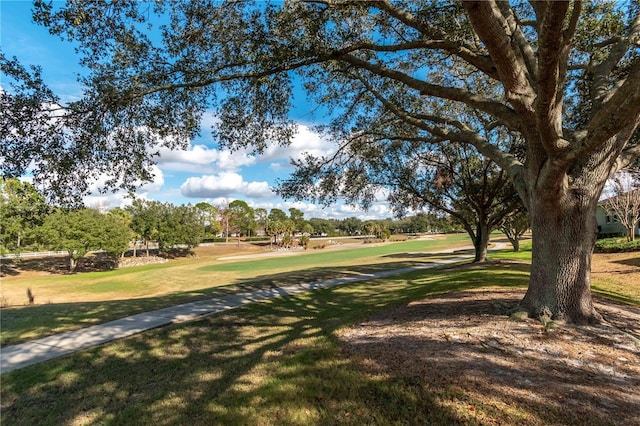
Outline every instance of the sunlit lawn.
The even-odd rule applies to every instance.
[[[238,291],[248,291],[262,288],[309,282],[388,269],[396,269],[439,259],[424,253],[469,244],[466,234],[454,234],[440,240],[416,240],[378,245],[364,245],[360,248],[341,250],[311,250],[300,255],[246,260],[219,260],[206,254],[206,249],[200,250],[198,258],[177,259],[165,264],[144,266],[111,271],[52,276],[36,278],[3,280],[2,294],[9,299],[25,296],[27,286],[31,289],[39,303],[34,306],[3,307],[1,314],[2,332],[0,343],[4,346],[59,332],[67,331],[141,312]]]
[[[342,352],[337,333],[342,329],[361,322],[375,312],[434,294],[487,287],[526,288],[531,248],[526,243],[521,254],[503,250],[490,256],[503,263],[474,268],[422,270],[394,277],[367,281],[270,300],[194,321],[158,329],[68,356],[2,375],[2,425],[120,424],[261,425],[391,424],[566,424],[580,421],[553,402],[541,399],[535,404],[514,400],[508,408],[462,391],[453,378],[445,383],[418,376],[401,377],[368,373]],[[296,257],[282,271],[270,260],[200,266],[186,270],[206,271],[218,278],[225,273],[234,274],[225,288],[215,287],[138,302],[134,301],[95,304],[106,310],[122,305],[131,311],[147,303],[163,304],[192,297],[209,296],[225,289],[264,285],[281,285],[302,280],[404,266],[435,259],[422,253],[428,249],[410,242],[397,253],[352,250],[351,262],[340,263],[347,251],[331,261],[327,253],[300,266]],[[616,293],[640,305],[638,290],[612,287],[603,280],[598,291]],[[164,267],[165,276],[174,269]]]
[[[504,287],[517,287],[526,285],[526,267],[507,265],[481,270],[425,271],[306,293],[256,304],[226,313],[145,333],[63,358],[8,373],[2,377],[2,424],[218,424],[222,425],[239,424],[453,424],[471,421],[474,415],[468,407],[495,415],[494,410],[468,399],[453,387],[436,388],[419,379],[368,376],[341,354],[334,332],[342,327],[362,320],[375,311],[437,293],[482,287],[488,282]],[[497,423],[513,423],[520,419],[501,413]]]
[[[628,280],[623,280],[613,274],[592,274],[592,283],[591,287],[594,294],[621,302],[640,306],[640,285],[629,285]],[[509,249],[490,252],[488,258],[491,260],[508,260],[531,263],[531,240],[522,243],[520,252],[516,253]],[[594,259],[600,256],[596,253]]]

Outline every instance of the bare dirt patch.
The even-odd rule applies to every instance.
[[[547,332],[539,321],[532,319],[516,321],[509,318],[509,310],[521,300],[524,292],[499,289],[453,293],[414,302],[402,307],[377,314],[364,322],[340,334],[345,353],[355,359],[372,375],[387,374],[397,377],[423,379],[430,387],[460,390],[474,407],[487,407],[485,412],[511,412],[514,417],[531,424],[561,423],[568,424],[640,424],[640,309],[602,299],[597,299],[597,307],[608,323],[594,326],[562,327]],[[482,413],[476,413],[476,421],[492,423],[495,417],[489,416],[483,420]]]

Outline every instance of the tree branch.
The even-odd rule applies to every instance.
[[[423,121],[416,118],[406,111],[384,97],[363,78],[357,76],[361,82],[386,108],[400,119],[408,124],[412,125],[440,138],[442,140],[447,140],[460,142],[473,145],[481,153],[494,161],[502,168],[507,171],[512,178],[514,185],[522,193],[526,193],[524,182],[524,165],[513,155],[505,152],[470,129],[466,128],[460,122],[458,132],[451,132],[441,127],[429,125]]]
[[[611,169],[611,174],[619,171],[627,167],[635,161],[640,155],[640,143],[635,145],[627,146],[621,153],[617,159],[612,170]]]
[[[589,122],[586,128],[587,131],[585,143],[573,152],[571,157],[574,158],[596,149],[612,137],[620,132],[622,124],[626,124],[630,131],[623,132],[631,135],[640,122],[640,58],[636,58],[632,65],[628,76],[624,82],[607,101],[601,107]]]
[[[609,77],[611,73],[618,64],[622,58],[626,55],[630,42],[637,40],[640,35],[640,12],[638,12],[633,21],[630,27],[629,32],[626,37],[617,38],[616,42],[611,44],[612,46],[606,59],[591,68],[593,76],[591,87],[591,97],[595,109],[603,103],[612,96],[612,92],[619,89],[610,89],[609,84]]]
[[[521,24],[517,19],[508,3],[506,2],[501,2],[497,4],[508,23],[511,34],[513,34],[513,40],[527,68],[527,72],[529,79],[529,83],[534,86],[536,85],[536,78],[538,70],[536,54],[531,46],[526,39],[521,29]]]
[[[568,9],[568,2],[558,2],[551,8],[547,8],[539,29],[538,68],[538,90],[535,107],[541,142],[548,153],[552,156],[568,148],[569,143],[561,137],[562,133],[562,91],[561,60],[563,56],[563,48],[567,45],[563,45],[563,25]]]
[[[420,92],[422,96],[431,96],[461,102],[470,106],[478,109],[498,119],[509,128],[514,129],[518,129],[521,127],[519,118],[515,112],[510,108],[501,103],[472,93],[468,91],[452,87],[434,85],[418,79],[402,72],[363,60],[351,54],[340,55],[342,60],[353,65],[358,68],[364,69],[378,76],[391,79],[400,82],[408,87]]]
[[[507,32],[509,25],[499,8],[495,0],[489,1],[469,1],[464,4],[467,9],[469,18],[476,32],[485,45],[497,69],[502,83],[505,89],[505,95],[507,100],[514,108],[518,112],[526,116],[531,116],[533,111],[533,104],[536,94],[529,82],[530,78],[528,74],[526,64],[522,56],[512,46],[512,34]]]
[[[495,66],[489,57],[479,54],[470,46],[466,44],[454,42],[447,39],[447,34],[435,27],[425,22],[418,19],[408,11],[400,9],[388,0],[383,0],[372,2],[376,5],[383,11],[408,26],[431,38],[432,48],[437,48],[457,56],[495,80],[500,80]]]

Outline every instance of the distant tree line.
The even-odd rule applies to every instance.
[[[447,232],[462,228],[453,218],[432,213],[422,213],[400,219],[370,220],[366,221],[353,217],[341,219],[304,218],[304,213],[296,208],[289,208],[287,213],[280,209],[251,208],[245,201],[237,200],[220,205],[213,205],[205,202],[177,206],[170,203],[137,199],[125,208],[114,208],[105,212],[95,208],[64,209],[48,204],[44,197],[29,183],[14,179],[1,179],[0,184],[0,248],[2,252],[20,253],[26,251],[54,250],[68,252],[70,272],[75,270],[79,260],[91,251],[102,251],[107,257],[120,257],[132,248],[134,257],[141,251],[148,257],[151,243],[162,253],[178,248],[192,248],[204,241],[215,242],[256,238],[270,241],[270,245],[290,247],[294,242],[305,247],[313,236],[347,236],[370,235],[386,240],[391,234],[410,233]]]

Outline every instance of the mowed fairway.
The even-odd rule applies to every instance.
[[[231,247],[223,250],[219,247],[204,247],[196,250],[197,257],[176,259],[164,264],[143,266],[111,271],[83,273],[72,275],[52,275],[38,276],[32,273],[3,278],[2,297],[10,306],[2,309],[2,346],[13,344],[55,333],[76,329],[137,313],[238,291],[245,291],[304,282],[310,282],[387,269],[396,269],[439,259],[426,253],[469,245],[467,234],[455,234],[436,239],[393,242],[382,244],[362,244],[306,251],[293,255],[263,257],[265,250]],[[222,253],[229,255],[238,254],[260,255],[249,259],[235,259],[219,260]],[[25,306],[27,287],[35,294],[36,306]]]

